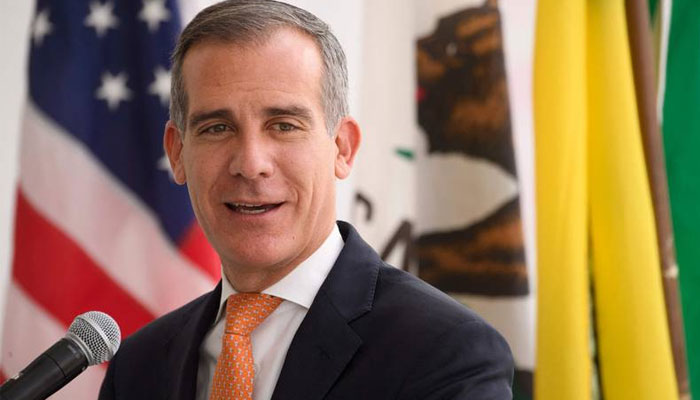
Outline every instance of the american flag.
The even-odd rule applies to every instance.
[[[4,324],[0,370],[5,377],[13,376],[63,335],[76,314],[98,309],[115,317],[125,337],[154,318],[169,311],[210,289],[219,278],[219,262],[195,221],[185,188],[173,184],[162,146],[162,132],[168,113],[170,78],[169,56],[180,28],[180,17],[174,0],[87,1],[81,0],[58,1],[38,0],[30,32],[29,93],[21,133],[19,179],[14,237],[14,256]],[[93,366],[53,398],[95,399],[105,368]]]

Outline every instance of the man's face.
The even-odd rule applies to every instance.
[[[262,45],[238,45],[214,41],[199,43],[188,51],[183,64],[183,73],[188,102],[185,132],[182,138],[170,122],[166,128],[164,140],[176,181],[187,184],[194,211],[207,237],[221,257],[229,281],[265,281],[262,288],[282,277],[312,253],[329,234],[335,222],[335,179],[347,176],[359,139],[356,123],[348,118],[342,120],[332,138],[325,127],[321,92],[322,63],[315,41],[292,29],[279,29]],[[348,131],[355,139],[348,143]]]

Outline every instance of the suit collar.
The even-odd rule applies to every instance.
[[[371,309],[379,270],[379,266],[382,262],[376,252],[362,239],[354,228],[346,222],[338,221],[338,225],[344,240],[345,244],[335,264],[321,288],[327,295],[328,299],[348,323]]]
[[[338,222],[345,245],[292,341],[273,395],[273,400],[300,399],[315,400],[323,398],[343,371],[363,342],[349,324],[354,320],[371,310],[381,261],[377,254],[362,240],[357,232],[348,223]]]
[[[336,262],[321,287],[291,344],[272,398],[276,400],[295,399],[315,400],[323,398],[362,344],[362,340],[348,324],[371,310],[381,260],[371,247],[364,242],[352,226],[339,220],[338,225],[345,244]],[[201,343],[216,317],[221,296],[221,281],[215,289],[204,296],[201,302],[195,302],[192,309],[184,313],[181,322],[174,327],[171,338],[165,343],[165,358],[167,362],[162,365],[160,373],[163,398],[178,400],[192,399],[196,397],[197,371]]]

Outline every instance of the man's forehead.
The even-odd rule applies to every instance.
[[[295,29],[278,29],[263,40],[251,41],[228,41],[216,39],[203,40],[190,48],[184,57],[182,69],[182,77],[186,89],[192,89],[187,81],[205,77],[204,70],[209,78],[218,76],[223,79],[241,73],[249,75],[253,72],[260,74],[269,73],[268,79],[281,80],[286,78],[299,79],[309,78],[320,83],[324,70],[321,54],[318,46],[314,40],[307,35]]]
[[[315,41],[307,35],[292,29],[279,29],[266,38],[257,42],[244,42],[217,40],[205,40],[190,48],[185,57],[183,65],[183,81],[188,100],[188,115],[185,124],[191,127],[195,114],[208,113],[222,107],[224,101],[229,100],[247,91],[260,93],[266,91],[278,95],[278,99],[267,97],[264,102],[256,105],[267,110],[289,110],[293,109],[306,111],[297,113],[300,117],[309,114],[310,107],[317,107],[323,113],[321,84],[323,71],[321,56]],[[303,100],[309,98],[304,94],[311,94],[313,104]]]

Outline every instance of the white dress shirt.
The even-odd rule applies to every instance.
[[[283,365],[288,349],[295,334],[312,303],[317,293],[344,246],[344,242],[336,224],[332,231],[321,246],[309,257],[279,281],[261,292],[284,299],[281,304],[251,333],[251,337],[255,376],[254,381],[253,400],[266,400],[271,398]],[[218,357],[221,351],[225,322],[225,306],[227,298],[236,292],[225,277],[222,267],[222,293],[218,313],[213,325],[205,337],[201,346],[197,377],[197,400],[208,400]]]

